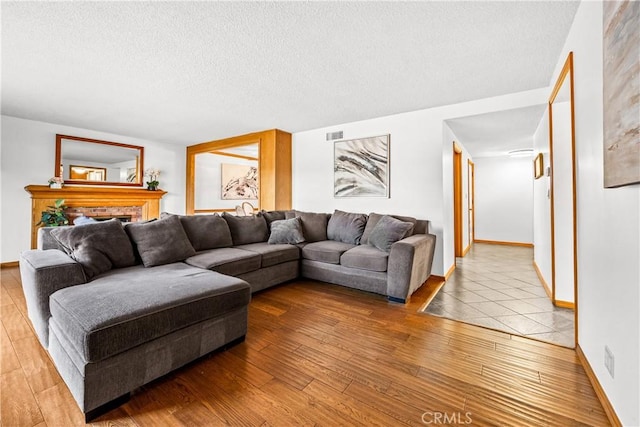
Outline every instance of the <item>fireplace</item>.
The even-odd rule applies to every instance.
[[[38,224],[42,212],[55,203],[59,199],[63,199],[67,208],[65,212],[71,221],[81,215],[98,219],[109,219],[113,217],[127,219],[132,222],[158,218],[160,213],[160,199],[167,193],[161,190],[151,191],[141,188],[124,188],[65,186],[61,189],[52,189],[47,186],[37,185],[25,186],[25,190],[31,194],[32,202],[32,222],[31,247],[36,248]]]

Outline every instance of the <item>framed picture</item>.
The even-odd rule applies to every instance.
[[[257,200],[259,195],[258,182],[258,171],[257,167],[248,165],[228,164],[221,164],[221,172],[222,176],[221,183],[221,198],[224,200]]]
[[[535,157],[534,162],[534,175],[535,179],[541,178],[543,176],[544,172],[543,154],[541,153],[540,153]]]
[[[604,1],[603,6],[603,90],[604,116],[603,127],[604,145],[603,149],[604,187],[609,188],[640,183],[640,80],[638,76],[640,61],[638,54],[640,47],[640,2],[612,2]]]
[[[338,198],[359,197],[389,197],[389,135],[371,137],[334,142],[334,197]]]

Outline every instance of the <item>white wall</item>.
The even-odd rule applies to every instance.
[[[546,110],[533,137],[535,154],[543,153],[543,166],[544,174],[541,178],[534,180],[533,189],[533,228],[534,260],[547,284],[551,289],[552,283],[551,254],[551,223],[549,189],[550,191],[550,177],[547,175],[546,170],[550,163],[549,152],[549,131],[548,110]]]
[[[603,121],[602,2],[581,2],[550,83],[554,84],[569,51],[574,51],[575,131],[577,166],[578,287],[578,342],[623,425],[635,426],[640,425],[640,323],[640,208],[640,184],[613,189],[604,189],[603,184]],[[603,365],[605,344],[611,349],[615,358],[615,378],[611,378]]]
[[[505,242],[528,243],[533,243],[533,160],[529,157],[514,157],[503,156],[499,157],[475,157],[475,236],[477,240],[488,240]]]
[[[544,102],[548,96],[548,88],[535,90],[463,103],[317,129],[293,134],[293,204],[296,209],[331,212],[335,209],[356,212],[374,212],[405,214],[432,221],[431,231],[438,236],[432,274],[441,275],[454,263],[453,240],[452,159],[451,140],[444,140],[443,121],[447,119],[539,104]],[[333,142],[326,142],[325,133],[343,130],[345,139],[390,134],[390,199],[370,198],[334,199],[333,194]]]
[[[90,130],[15,118],[3,115],[1,119],[1,191],[2,206],[0,223],[2,232],[1,252],[0,256],[1,262],[9,262],[18,260],[20,252],[30,248],[31,202],[30,195],[24,190],[25,186],[34,184],[47,185],[48,179],[54,175],[55,152],[55,137],[56,133],[103,140],[114,141],[145,147],[144,166],[160,169],[160,188],[168,192],[161,201],[161,210],[178,213],[185,213],[185,181],[186,147],[155,142]]]

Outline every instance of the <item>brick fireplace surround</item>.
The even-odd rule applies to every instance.
[[[31,247],[36,248],[38,224],[42,212],[55,203],[59,199],[64,199],[64,204],[69,207],[66,211],[71,220],[82,214],[89,217],[110,217],[131,216],[131,222],[145,220],[159,217],[160,209],[160,199],[167,193],[161,190],[153,191],[128,187],[124,188],[107,187],[66,186],[61,189],[52,189],[47,186],[39,185],[30,185],[24,189],[31,194],[32,206]]]

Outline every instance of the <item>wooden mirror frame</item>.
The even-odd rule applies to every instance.
[[[111,146],[138,150],[138,155],[136,160],[137,176],[136,182],[93,181],[87,180],[76,180],[70,179],[64,180],[65,184],[84,185],[92,186],[97,185],[117,186],[138,187],[143,186],[144,170],[144,147],[133,145],[93,139],[79,137],[66,135],[56,134],[56,143],[55,164],[54,177],[61,177],[62,149],[62,140],[70,140]]]
[[[552,293],[551,297],[553,305],[574,309],[574,322],[575,326],[574,335],[575,346],[578,344],[578,264],[577,241],[577,187],[576,164],[575,131],[574,73],[573,64],[573,52],[570,52],[558,77],[548,102],[549,134],[549,162],[551,170],[550,179],[550,211],[551,219],[550,223],[551,235],[551,255]],[[569,307],[556,299],[556,264],[554,192],[554,158],[553,117],[553,105],[561,89],[565,82],[569,84],[570,100],[571,155],[572,173],[572,221],[573,279],[574,296],[573,307]]]

